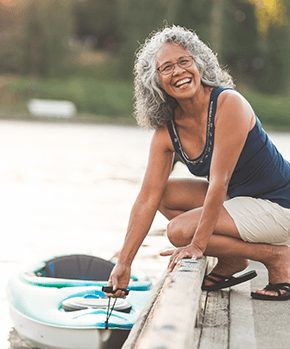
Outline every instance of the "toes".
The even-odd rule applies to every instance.
[[[271,291],[263,289],[261,290],[256,290],[256,293],[265,295],[274,296],[278,296],[278,293],[275,291]],[[287,291],[281,290],[280,293],[281,291],[281,295],[285,293]]]

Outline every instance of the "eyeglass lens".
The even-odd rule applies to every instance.
[[[181,57],[176,63],[165,63],[161,65],[158,69],[163,75],[165,75],[169,74],[175,69],[175,65],[178,64],[181,68],[185,68],[191,66],[193,62],[193,61],[192,57],[188,56],[183,56],[185,57]]]

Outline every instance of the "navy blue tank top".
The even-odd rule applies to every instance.
[[[256,118],[256,124],[249,133],[246,141],[235,168],[228,186],[228,196],[231,198],[239,196],[247,196],[265,199],[275,202],[286,208],[290,208],[290,165],[288,161],[284,159],[263,129],[257,115]],[[191,159],[184,153],[174,120],[171,120],[167,125],[168,130],[174,146],[175,152],[179,154],[191,173],[197,176],[206,176],[209,180],[210,174],[210,168],[214,143],[214,138],[215,126],[214,121],[216,110],[218,96],[225,88],[216,87],[212,90],[208,110],[208,114],[205,146],[202,153],[196,159]]]

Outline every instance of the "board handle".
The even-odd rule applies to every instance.
[[[125,295],[128,295],[129,294],[129,290],[127,289],[119,288],[118,287],[116,291],[114,291],[113,292],[113,287],[107,286],[103,286],[102,288],[102,292],[109,293],[113,293],[113,294],[117,291],[120,290],[125,292]]]

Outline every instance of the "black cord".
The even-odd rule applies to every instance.
[[[107,312],[105,324],[106,324],[105,327],[105,329],[108,329],[108,322],[114,308],[117,300],[117,298],[115,298],[115,300],[111,308],[111,312],[110,310],[110,306],[111,298],[110,296],[108,300]]]

